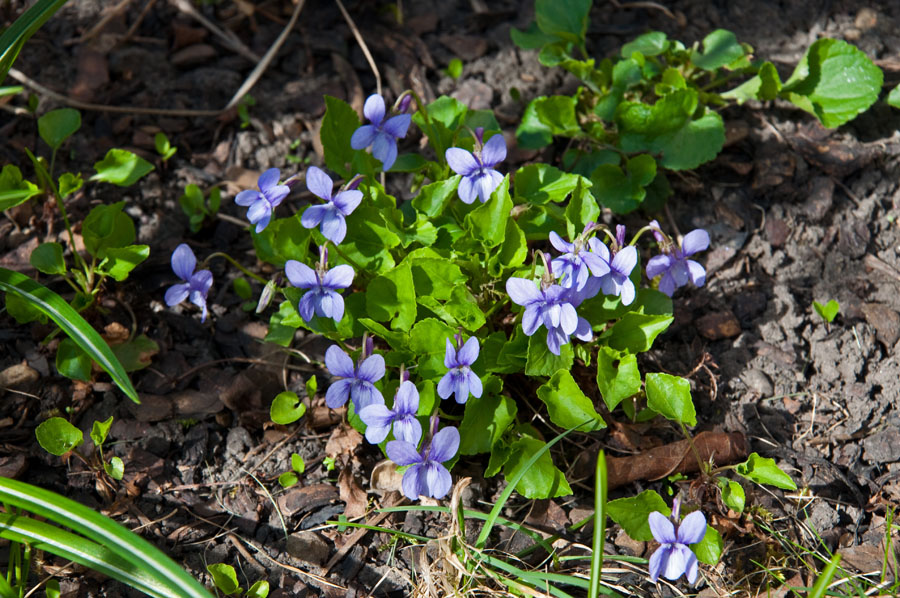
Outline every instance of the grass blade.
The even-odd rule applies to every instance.
[[[841,559],[841,555],[836,553],[817,579],[810,591],[807,598],[821,598],[825,595],[829,585],[834,577],[836,573],[838,565]]]
[[[60,8],[65,4],[67,0],[39,0],[23,14],[0,36],[0,82],[5,78],[25,42]]]
[[[490,512],[480,533],[476,541],[475,547],[480,550],[484,548],[491,531],[503,507],[510,496],[521,479],[546,451],[563,438],[576,429],[588,423],[591,420],[586,420],[585,422],[560,434],[535,453],[525,464],[513,479],[509,483]]]
[[[165,579],[175,596],[187,598],[212,598],[206,589],[160,550],[130,530],[103,515],[60,495],[29,484],[0,476],[0,502],[10,504],[77,532],[114,552],[136,568],[153,573],[157,579]]]
[[[20,515],[0,514],[0,537],[15,542],[30,544],[34,547],[78,563],[131,586],[153,597],[168,598],[173,591],[165,577],[159,579],[151,574],[136,567],[110,550],[83,537],[61,529],[49,524]]]
[[[93,359],[107,372],[122,391],[136,403],[140,403],[137,393],[123,367],[113,353],[104,339],[61,297],[49,289],[20,273],[0,267],[0,291],[16,294],[49,317]]]
[[[603,562],[603,556],[606,520],[605,506],[607,497],[607,470],[604,451],[600,449],[597,459],[595,474],[595,509],[591,564],[590,582],[588,598],[597,598]]]

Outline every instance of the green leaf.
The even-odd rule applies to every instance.
[[[883,73],[861,50],[842,40],[824,38],[818,40],[811,45],[780,92],[780,96],[790,101],[800,108],[815,115],[823,125],[829,128],[837,127],[854,118],[877,100],[883,81]]]
[[[269,329],[264,340],[285,347],[289,346],[294,337],[296,331],[303,323],[302,319],[291,301],[285,300],[279,306],[279,310],[270,317],[269,325]]]
[[[59,177],[59,190],[60,196],[64,198],[80,189],[83,185],[83,179],[80,173],[75,174],[66,172]]]
[[[6,293],[5,298],[5,305],[7,313],[15,319],[17,323],[24,324],[36,321],[43,323],[47,323],[47,318],[44,313],[35,307],[32,303],[25,300],[19,295],[12,293]]]
[[[571,343],[560,346],[560,355],[555,355],[550,351],[546,340],[547,334],[545,328],[541,327],[535,334],[529,337],[525,373],[530,376],[550,376],[559,370],[571,368],[574,361],[574,354]]]
[[[671,510],[659,494],[652,490],[645,490],[636,496],[613,500],[607,503],[607,513],[612,520],[619,524],[632,539],[639,541],[649,541],[654,539],[649,524],[649,515],[653,512],[659,512],[668,517],[671,513]]]
[[[690,547],[697,557],[699,561],[712,566],[717,564],[724,550],[724,543],[722,537],[716,529],[709,525],[707,525],[705,534],[703,538],[699,543],[695,544]]]
[[[409,335],[409,347],[417,356],[417,362],[418,366],[417,373],[421,379],[439,379],[448,372],[443,362],[446,351],[446,339],[451,339],[456,331],[445,323],[433,318],[427,318],[416,323],[412,328]]]
[[[648,57],[656,56],[667,51],[670,46],[665,33],[657,31],[651,31],[640,36],[630,42],[623,45],[620,52],[621,58],[630,58],[634,52],[640,52],[643,56]]]
[[[703,41],[703,52],[693,51],[691,58],[692,62],[701,69],[712,71],[730,64],[743,57],[745,53],[742,47],[733,33],[723,29],[717,29],[706,36]]]
[[[523,265],[528,256],[528,249],[525,234],[512,217],[506,221],[506,228],[501,246],[490,257],[488,263],[488,272],[493,276],[499,277],[503,270],[516,268]]]
[[[656,161],[650,154],[641,154],[627,160],[625,172],[619,166],[609,164],[600,166],[591,174],[592,190],[602,200],[603,204],[617,214],[626,214],[640,207],[646,195],[646,187],[653,181],[656,175]]]
[[[40,189],[35,184],[23,179],[20,169],[16,166],[11,164],[6,164],[0,172],[0,212],[23,203],[32,197],[40,193]]]
[[[385,273],[373,279],[366,290],[366,304],[369,316],[376,321],[385,322],[390,321],[392,330],[408,331],[416,319],[416,300],[413,277],[409,262],[404,262]]]
[[[121,481],[124,476],[124,463],[120,457],[113,456],[108,463],[104,463],[104,470],[113,480]]]
[[[150,249],[148,245],[131,245],[124,247],[110,247],[105,250],[105,257],[99,267],[117,281],[121,281],[125,280],[134,268],[149,257]]]
[[[537,118],[547,127],[552,135],[574,137],[580,134],[581,130],[577,122],[575,111],[577,101],[575,97],[558,95],[554,96],[536,98],[532,103],[534,105]]]
[[[513,42],[521,48],[527,50],[536,49],[548,44],[555,42],[558,38],[555,36],[546,34],[541,31],[536,22],[531,22],[525,31],[518,30],[514,27],[510,29],[510,36]]]
[[[452,58],[447,67],[446,72],[450,77],[454,79],[458,79],[462,75],[463,69],[463,65],[462,61],[458,58]]]
[[[680,377],[662,373],[647,373],[646,378],[646,384],[647,404],[649,408],[671,420],[691,426],[696,426],[696,414],[690,392],[690,381]]]
[[[554,465],[550,454],[546,451],[538,458],[536,462],[528,466],[529,460],[537,453],[545,447],[546,443],[539,439],[528,436],[524,436],[511,445],[509,458],[503,467],[504,476],[507,482],[511,484],[513,479],[523,472],[524,473],[515,488],[518,493],[527,498],[552,498],[572,494],[571,489],[562,472]]]
[[[246,278],[239,276],[232,281],[232,285],[236,294],[243,300],[246,301],[250,299],[252,295],[252,288]]]
[[[652,315],[629,311],[610,329],[602,335],[609,338],[608,343],[610,347],[619,351],[626,351],[634,354],[647,351],[651,348],[656,337],[668,328],[674,318],[668,315]]]
[[[887,98],[887,103],[892,107],[900,109],[900,85],[891,90]]]
[[[335,172],[344,179],[349,179],[354,173],[351,168],[356,152],[350,145],[350,140],[354,131],[361,125],[359,117],[350,105],[340,99],[326,95],[325,97],[326,111],[320,131],[320,137],[323,148],[325,162],[329,169]]]
[[[421,248],[409,254],[406,259],[410,264],[416,295],[421,296],[431,295],[436,299],[443,300],[450,298],[452,290],[465,285],[467,279],[460,269],[459,265],[452,260],[443,256],[429,248]]]
[[[589,432],[605,428],[606,424],[602,417],[596,410],[592,402],[582,391],[568,369],[561,369],[556,372],[545,384],[538,388],[537,395],[547,406],[550,418],[553,423],[563,428],[574,428],[582,432]]]
[[[60,374],[71,379],[75,379],[83,381],[90,381],[91,367],[92,361],[89,355],[77,344],[71,338],[66,338],[61,341],[58,347],[56,355],[56,367]]]
[[[797,487],[793,480],[776,465],[774,459],[761,457],[754,451],[745,462],[735,466],[735,472],[744,477],[752,481],[762,484],[766,484],[789,490],[796,490]]]
[[[19,514],[10,516],[0,523],[0,535],[14,541],[31,543],[34,547],[82,564],[130,585],[155,598],[211,598],[209,593],[194,579],[157,548],[136,534],[108,518],[78,503],[58,494],[15,480],[0,477],[0,501],[30,512],[55,524],[74,530],[78,534],[73,534],[54,525],[32,520]]]
[[[622,401],[638,393],[641,389],[641,377],[634,354],[618,352],[608,347],[601,345],[597,357],[597,382],[598,388],[607,407],[611,412]]]
[[[698,119],[692,119],[697,107],[697,92],[691,89],[673,92],[659,99],[653,106],[634,102],[623,102],[617,111],[616,120],[621,132],[620,142],[622,150],[629,153],[647,152],[661,155],[660,164],[673,170],[693,169],[705,162],[712,160],[721,151],[725,138],[723,120],[718,114],[708,109]]]
[[[64,141],[80,129],[81,125],[81,116],[78,110],[71,108],[61,108],[46,113],[38,119],[38,129],[40,137],[55,151],[61,146]]]
[[[41,244],[31,252],[29,261],[37,270],[45,274],[51,275],[62,274],[66,273],[66,267],[63,255],[63,246],[59,243],[52,242]]]
[[[830,300],[824,305],[816,301],[813,302],[814,309],[819,316],[823,318],[827,322],[831,324],[839,312],[841,306],[835,299]]]
[[[577,235],[581,234],[588,222],[596,222],[600,213],[600,209],[592,193],[588,188],[587,180],[582,178],[576,187],[565,210],[567,232],[569,239],[574,239]]]
[[[292,452],[291,459],[291,466],[293,470],[298,474],[303,474],[305,471],[305,463],[302,457],[298,454]]]
[[[742,513],[745,506],[745,493],[742,486],[738,483],[724,478],[717,478],[717,482],[721,489],[722,495],[722,502],[729,508],[738,513]]]
[[[542,96],[531,101],[526,108],[521,121],[516,131],[517,142],[518,146],[524,149],[540,149],[549,145],[553,139],[553,134],[549,125],[544,123],[538,115],[537,106],[538,99],[547,99]]]
[[[489,452],[500,440],[507,429],[512,425],[515,420],[517,409],[516,402],[506,396],[490,393],[487,387],[481,398],[470,397],[466,403],[463,420],[459,427],[460,435],[459,455],[471,455]]]
[[[505,176],[503,181],[493,192],[487,202],[480,205],[469,213],[465,219],[465,227],[474,239],[481,242],[485,247],[490,248],[500,245],[504,240],[505,225],[513,206],[509,193],[509,177]]]
[[[465,286],[458,286],[453,288],[450,298],[444,304],[444,309],[447,314],[456,321],[457,324],[469,331],[474,332],[481,328],[486,322],[484,313],[480,308],[476,299],[468,290]]]
[[[291,471],[280,474],[277,480],[279,484],[282,488],[287,488],[291,487],[299,482],[299,478],[297,474]]]
[[[535,0],[535,16],[538,27],[544,33],[581,46],[585,44],[585,36],[592,0]]]
[[[153,165],[130,151],[115,148],[109,150],[103,160],[95,163],[94,167],[97,173],[91,177],[91,181],[107,182],[122,187],[127,187],[132,185],[141,178],[154,170]]]
[[[388,250],[401,244],[399,237],[388,229],[385,225],[379,209],[375,206],[363,205],[355,210],[351,218],[347,218],[347,236],[340,246],[343,253],[360,267],[366,270],[381,274],[390,271],[395,265],[395,261]]]
[[[126,202],[121,201],[110,205],[98,205],[89,212],[82,225],[82,234],[85,247],[90,254],[101,259],[106,258],[106,248],[121,248],[129,245],[135,240],[135,228],[132,219],[122,211]]]
[[[455,195],[461,178],[458,174],[454,176],[422,187],[418,195],[412,200],[412,204],[415,209],[431,218],[434,218],[440,215]]]
[[[126,342],[111,347],[113,352],[127,372],[136,371],[148,367],[151,363],[152,357],[159,353],[159,345],[143,333]]]
[[[765,62],[760,67],[757,75],[748,80],[737,87],[721,94],[723,98],[736,100],[738,104],[753,99],[764,101],[772,100],[776,97],[782,88],[782,84],[775,66],[770,62]]]
[[[539,163],[526,165],[517,171],[514,178],[515,189],[515,203],[544,204],[548,202],[561,202],[573,192],[578,184],[580,176],[566,173],[548,164]]]
[[[106,421],[93,421],[90,437],[95,446],[98,447],[104,443],[107,437],[110,428],[113,422],[113,416],[110,416]]]
[[[265,580],[258,580],[248,589],[243,598],[267,598],[269,591],[269,582]]]
[[[272,402],[270,409],[270,416],[273,422],[282,425],[288,425],[300,419],[305,414],[307,409],[305,404],[301,403],[297,393],[286,391],[277,395]]]
[[[61,456],[82,444],[84,439],[82,431],[63,418],[59,417],[51,417],[38,425],[35,431],[36,437],[41,447],[52,455]]]
[[[237,593],[240,589],[235,569],[232,566],[222,563],[213,564],[207,565],[207,569],[213,579],[213,582],[217,589],[228,595]]]

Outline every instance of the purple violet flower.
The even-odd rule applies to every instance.
[[[677,247],[673,242],[664,240],[660,245],[663,254],[652,257],[648,262],[646,268],[647,277],[651,279],[661,276],[658,288],[662,292],[671,297],[677,288],[686,285],[689,280],[697,287],[701,287],[705,284],[706,272],[702,265],[695,261],[687,258],[709,247],[710,241],[708,233],[702,229],[695,229],[684,236],[681,247]],[[657,231],[653,228],[654,236],[657,236]],[[651,226],[657,223],[653,221]]]
[[[649,523],[652,534],[661,545],[651,556],[649,562],[650,581],[656,582],[660,575],[674,581],[684,574],[690,584],[695,584],[698,574],[698,559],[688,546],[700,542],[706,533],[706,520],[702,512],[695,511],[686,516],[679,526],[677,532],[672,522],[661,513],[655,511],[649,515]],[[678,503],[673,506],[673,519],[678,522]]]
[[[288,260],[285,265],[285,272],[292,286],[309,290],[301,298],[299,302],[298,311],[305,322],[310,322],[314,314],[323,317],[329,317],[340,323],[344,313],[344,301],[336,289],[345,289],[351,285],[354,277],[354,271],[350,265],[339,265],[329,271],[327,267],[327,250],[326,246],[320,246],[320,259],[315,270],[297,260]]]
[[[550,351],[559,356],[561,345],[568,344],[571,334],[582,340],[589,341],[592,337],[592,331],[589,322],[577,314],[575,307],[569,299],[569,291],[555,284],[539,288],[531,281],[523,278],[512,277],[507,280],[506,287],[507,292],[513,302],[525,307],[522,322],[523,331],[528,336],[533,335],[542,324],[547,328],[547,344]]]
[[[274,210],[290,192],[290,187],[283,184],[279,185],[280,173],[279,168],[271,168],[263,173],[258,180],[259,191],[249,190],[242,191],[235,197],[235,203],[240,206],[249,207],[247,217],[251,224],[256,224],[256,233],[259,233],[266,228],[271,219]]]
[[[368,97],[365,103],[363,112],[371,124],[361,126],[352,135],[350,143],[353,149],[360,150],[372,145],[372,155],[382,162],[384,172],[388,171],[394,163],[398,155],[397,139],[405,137],[411,121],[411,114],[400,114],[385,120],[386,110],[384,98],[376,93]]]
[[[611,259],[609,250],[603,242],[596,238],[592,238],[589,243],[592,252],[609,265],[609,272],[600,277],[602,292],[607,295],[620,296],[623,305],[629,305],[635,300],[636,289],[629,277],[637,263],[637,249],[631,245],[620,248]]]
[[[551,261],[552,268],[560,279],[560,284],[563,288],[581,291],[588,282],[591,274],[598,278],[610,272],[609,264],[599,256],[591,252],[584,247],[585,243],[580,237],[571,243],[562,239],[554,230],[549,233],[549,239],[554,248],[563,254]]]
[[[360,358],[358,366],[354,366],[353,362],[349,356],[336,345],[332,345],[325,353],[325,364],[330,374],[342,378],[328,388],[325,399],[328,407],[334,409],[342,407],[351,397],[356,413],[370,405],[385,403],[382,394],[373,384],[385,375],[385,363],[382,356],[364,351]]]
[[[323,205],[312,205],[306,208],[301,217],[301,224],[306,228],[310,229],[320,225],[320,229],[323,236],[337,245],[341,243],[345,237],[347,228],[345,218],[351,214],[362,201],[363,195],[360,190],[343,190],[333,194],[333,181],[324,171],[312,165],[307,171],[306,176],[307,187],[313,194],[327,202]]]
[[[446,350],[444,364],[449,370],[442,378],[439,383],[437,389],[439,396],[444,400],[455,394],[456,403],[462,404],[466,402],[470,393],[478,399],[482,396],[483,389],[481,379],[471,370],[471,366],[478,357],[480,349],[478,339],[473,336],[457,351],[450,339],[446,339]],[[461,345],[461,335],[455,335],[457,346]]]
[[[448,164],[453,171],[462,176],[458,189],[459,198],[466,204],[472,204],[477,197],[481,203],[485,203],[489,198],[491,194],[503,181],[504,176],[492,168],[506,158],[507,150],[505,140],[501,133],[493,135],[482,147],[481,138],[483,131],[480,127],[476,132],[477,141],[475,154],[461,148],[450,148],[446,150],[445,155]]]
[[[386,438],[393,423],[393,431],[395,439],[417,446],[422,436],[422,428],[416,417],[419,405],[419,392],[411,381],[404,381],[400,385],[394,398],[393,408],[389,409],[382,403],[375,403],[365,406],[358,412],[366,427],[365,437],[371,444],[379,444]]]
[[[453,485],[450,473],[442,463],[453,458],[459,447],[460,438],[458,430],[454,427],[446,427],[434,434],[429,444],[417,452],[415,444],[400,440],[391,441],[386,446],[387,456],[399,466],[410,466],[404,473],[401,486],[405,496],[414,501],[421,495],[440,499],[447,495]],[[432,430],[436,427],[437,419],[433,417]]]
[[[196,258],[193,252],[187,244],[183,243],[176,247],[171,257],[171,263],[174,273],[185,283],[179,283],[172,286],[165,292],[165,301],[168,306],[172,307],[189,298],[192,303],[202,309],[201,323],[205,321],[208,314],[207,305],[207,297],[213,281],[212,272],[206,269],[195,272],[196,264]]]

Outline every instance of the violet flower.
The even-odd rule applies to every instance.
[[[580,235],[574,242],[566,242],[554,230],[549,233],[549,239],[554,248],[563,254],[551,261],[553,272],[560,278],[560,284],[563,288],[581,291],[588,282],[591,274],[598,278],[610,272],[610,267],[607,261],[584,247],[585,243]]]
[[[673,523],[660,512],[651,513],[648,520],[653,537],[660,543],[660,547],[651,556],[649,562],[650,581],[656,582],[660,575],[670,580],[676,580],[682,575],[686,575],[688,583],[695,584],[698,574],[698,559],[688,546],[700,542],[706,533],[706,520],[702,512],[696,511],[686,516],[680,524],[676,533]],[[678,522],[678,509],[677,499],[673,507],[673,519]]]
[[[366,350],[365,346],[358,365],[354,366],[352,359],[335,344],[326,351],[325,358],[325,364],[330,374],[342,378],[328,388],[325,399],[328,407],[334,409],[342,407],[351,397],[356,413],[370,405],[384,403],[383,394],[373,385],[385,375],[385,363],[382,355],[372,354]]]
[[[479,127],[476,131],[476,149],[475,154],[461,148],[450,148],[446,150],[445,155],[448,164],[453,171],[462,176],[458,189],[459,198],[466,204],[472,204],[477,197],[482,204],[487,201],[492,192],[502,183],[504,176],[492,168],[505,159],[507,152],[505,140],[502,134],[496,134],[482,145],[481,138],[484,130]]]
[[[404,473],[401,485],[403,493],[408,499],[415,500],[421,495],[440,499],[447,495],[453,485],[450,473],[442,464],[454,457],[459,447],[460,438],[458,430],[454,427],[446,427],[434,434],[430,442],[418,452],[415,445],[401,440],[390,441],[386,446],[387,456],[399,466],[410,466]],[[432,430],[436,427],[437,419],[433,417]]]
[[[550,351],[559,356],[561,345],[567,344],[571,335],[588,342],[593,337],[589,321],[579,316],[569,298],[569,291],[556,284],[546,285],[542,283],[539,289],[532,281],[521,278],[512,277],[507,280],[506,287],[507,292],[513,302],[525,307],[522,322],[523,332],[528,336],[533,335],[542,324],[547,328],[547,344]]]
[[[363,112],[371,124],[361,126],[352,135],[350,144],[353,149],[360,150],[372,145],[372,155],[383,163],[383,171],[388,171],[394,163],[398,155],[397,139],[405,137],[411,121],[411,114],[400,114],[385,120],[386,110],[384,99],[379,94],[373,94],[368,97],[365,103]]]
[[[256,233],[260,233],[269,224],[274,210],[290,192],[290,188],[283,184],[279,185],[280,173],[279,168],[271,168],[263,173],[258,180],[259,191],[249,190],[242,191],[235,197],[235,203],[241,206],[248,207],[247,217],[251,224],[256,224]]]
[[[450,339],[446,339],[446,349],[444,363],[449,370],[442,378],[439,383],[437,389],[439,396],[444,400],[455,394],[456,403],[462,404],[466,402],[470,393],[478,399],[482,396],[483,389],[481,379],[471,370],[471,366],[478,357],[480,349],[478,339],[473,336],[457,351]],[[461,344],[461,335],[455,335],[457,346]]]
[[[671,297],[677,288],[686,285],[690,280],[696,287],[701,287],[705,284],[706,272],[702,265],[695,261],[687,258],[709,247],[710,241],[708,233],[702,229],[695,229],[684,236],[680,248],[670,241],[657,232],[658,224],[654,220],[650,227],[656,226],[653,230],[655,236],[660,243],[660,247],[663,253],[653,257],[648,262],[646,268],[647,277],[651,279],[661,276],[658,288],[662,292]]]
[[[211,271],[205,269],[195,272],[196,264],[196,257],[188,244],[182,243],[176,247],[171,257],[171,263],[174,273],[185,283],[179,283],[172,286],[165,292],[165,301],[168,306],[172,307],[187,299],[202,310],[201,322],[205,322],[208,313],[207,304],[207,298],[213,279]]]
[[[607,295],[620,296],[624,306],[630,305],[635,300],[636,289],[629,277],[637,263],[637,251],[635,247],[630,245],[620,248],[610,260],[610,251],[603,242],[596,238],[592,238],[589,243],[592,252],[609,265],[609,272],[600,277],[602,292]]]
[[[307,187],[313,194],[327,202],[323,205],[310,205],[302,214],[301,223],[304,227],[310,229],[320,225],[322,235],[336,244],[340,244],[345,237],[347,228],[345,218],[351,214],[362,201],[363,195],[360,190],[343,190],[333,194],[333,181],[324,171],[312,165],[307,171],[306,176]]]
[[[339,265],[329,271],[327,267],[327,250],[325,246],[320,246],[321,259],[316,265],[315,270],[297,260],[288,260],[285,265],[285,272],[292,286],[308,290],[301,298],[299,302],[298,311],[305,322],[310,322],[314,314],[323,317],[329,317],[340,323],[344,313],[344,302],[342,296],[335,291],[351,286],[355,273],[350,265]]]
[[[372,444],[379,444],[386,438],[393,423],[393,432],[396,439],[417,446],[422,436],[422,428],[416,417],[419,405],[419,392],[411,381],[404,381],[400,385],[395,395],[392,409],[388,409],[383,403],[373,403],[360,409],[359,414],[366,426],[365,438]]]

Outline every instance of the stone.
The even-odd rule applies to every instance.
[[[769,397],[774,395],[774,386],[768,375],[757,369],[753,368],[747,370],[741,375],[741,379],[747,386],[751,390],[756,393],[761,397]]]
[[[0,388],[17,388],[35,382],[39,379],[39,373],[24,362],[12,365],[1,371],[0,372]]]
[[[728,311],[720,311],[707,314],[697,319],[695,325],[700,335],[710,340],[718,340],[735,337],[739,335],[741,331],[740,323],[732,312]]]

